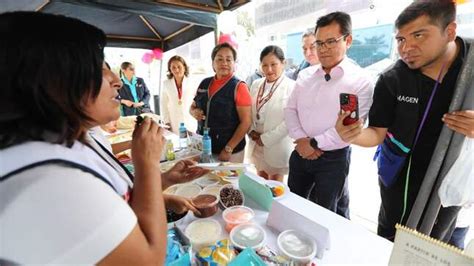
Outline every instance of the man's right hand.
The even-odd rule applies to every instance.
[[[342,111],[338,114],[338,118],[336,122],[335,128],[340,137],[344,142],[351,143],[362,133],[363,125],[364,123],[362,119],[360,119],[356,122],[350,125],[343,125],[343,119],[350,115],[350,112],[346,111],[346,112]]]
[[[205,120],[206,116],[205,118],[204,111],[202,109],[198,108],[193,108],[191,111],[191,115],[197,120],[199,121],[204,120]]]

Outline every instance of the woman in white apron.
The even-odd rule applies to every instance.
[[[160,113],[162,121],[170,126],[172,132],[179,135],[179,129],[180,123],[184,122],[187,130],[190,131],[195,132],[197,127],[194,118],[189,114],[189,110],[196,92],[196,87],[188,77],[189,73],[189,69],[187,64],[181,56],[176,55],[170,58],[168,62],[168,68],[167,79],[164,81],[160,98]]]
[[[283,176],[288,173],[288,163],[290,155],[294,145],[288,135],[288,131],[284,119],[284,109],[288,99],[293,89],[294,81],[288,78],[284,73],[285,58],[282,49],[277,46],[272,45],[264,48],[261,53],[260,57],[261,67],[265,77],[259,80],[254,81],[251,88],[252,104],[252,124],[249,136],[251,140],[248,150],[260,176],[272,180],[283,181]]]

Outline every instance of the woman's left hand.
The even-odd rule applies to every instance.
[[[233,153],[229,153],[224,150],[226,149],[223,149],[220,153],[218,157],[218,160],[224,162],[225,162],[229,161],[232,154]]]
[[[133,107],[138,108],[144,106],[144,103],[142,102],[138,102],[140,103],[133,103]]]

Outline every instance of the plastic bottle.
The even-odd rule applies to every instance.
[[[209,135],[209,128],[205,128],[202,140],[202,148],[203,146],[201,157],[201,162],[204,163],[210,163],[212,160],[212,144],[211,139]]]
[[[171,140],[168,140],[166,146],[166,159],[169,161],[175,160],[176,156],[175,156],[173,144]]]
[[[184,123],[180,123],[179,130],[179,141],[180,149],[186,149],[188,145],[187,144],[187,131],[185,126]]]

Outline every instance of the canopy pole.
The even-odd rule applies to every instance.
[[[45,2],[43,3],[35,9],[35,12],[40,12],[44,7],[50,3],[50,0],[45,0],[47,1],[43,1]]]
[[[215,47],[218,43],[219,36],[219,32],[218,27],[215,27],[214,30],[215,45]]]
[[[161,60],[160,58],[159,78],[159,83],[158,98],[158,102],[162,94],[162,78],[163,60],[163,56]],[[161,46],[162,52],[164,49],[164,42],[161,42]],[[161,113],[160,110],[155,110],[155,113],[160,115],[161,116]],[[161,107],[160,106],[159,101],[158,104],[156,103],[153,105]],[[156,99],[156,97],[153,98]],[[160,116],[160,120],[161,118]]]

